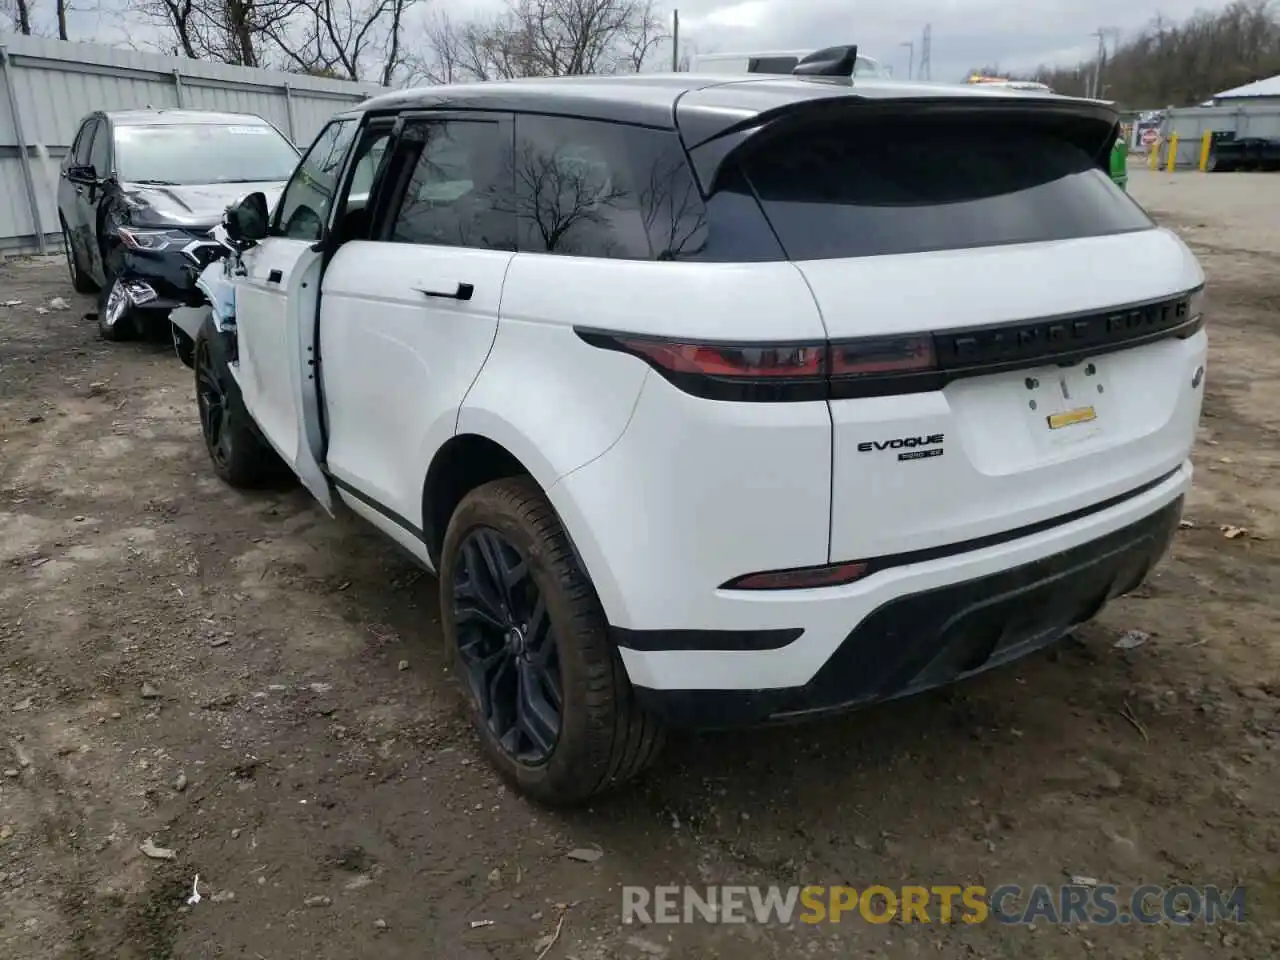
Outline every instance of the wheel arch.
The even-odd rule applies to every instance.
[[[506,444],[480,433],[465,433],[453,436],[437,451],[427,471],[422,492],[422,536],[431,564],[439,572],[443,544],[449,522],[458,505],[469,492],[486,483],[508,477],[527,476],[534,480],[555,508],[576,560],[589,577],[590,572],[576,541],[568,519],[561,508],[554,472],[532,447],[524,448],[521,443]],[[513,452],[512,445],[520,452]]]
[[[529,476],[538,481],[545,491],[546,486],[524,462],[499,442],[479,434],[457,434],[450,438],[435,454],[427,470],[422,493],[422,533],[430,561],[436,569],[440,568],[441,552],[449,521],[461,500],[472,490],[488,482],[513,476]]]

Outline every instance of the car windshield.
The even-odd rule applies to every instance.
[[[298,155],[290,143],[271,126],[262,124],[223,124],[192,123],[120,126],[115,129],[116,171],[122,181],[176,185],[245,182],[286,181],[297,164]]]

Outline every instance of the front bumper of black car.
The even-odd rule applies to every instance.
[[[118,248],[119,262],[112,265],[112,275],[127,286],[134,309],[146,311],[166,311],[183,306],[197,306],[204,302],[204,295],[197,289],[196,282],[204,268],[222,256],[226,250],[204,232],[174,230],[171,234],[172,239],[161,249],[134,249],[122,246]]]

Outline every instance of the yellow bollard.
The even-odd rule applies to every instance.
[[[1148,147],[1147,160],[1147,166],[1152,170],[1157,170],[1159,165],[1160,146],[1158,140]]]
[[[1203,134],[1201,144],[1199,167],[1200,172],[1207,172],[1209,158],[1212,140],[1212,132],[1207,130]]]
[[[1176,164],[1178,141],[1178,134],[1175,133],[1171,135],[1169,143],[1169,151],[1167,167],[1167,172],[1174,172]]]

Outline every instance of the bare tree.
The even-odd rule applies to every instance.
[[[58,31],[58,38],[62,40],[68,40],[67,15],[69,7],[66,0],[56,0],[55,6]]]
[[[507,8],[494,17],[458,23],[441,14],[433,19],[424,32],[423,53],[414,61],[412,73],[419,78],[438,83],[525,77],[639,72],[668,35],[653,0],[508,0]]]
[[[653,3],[642,0],[519,0],[513,11],[528,43],[531,72],[552,76],[628,72],[640,69],[654,45],[667,36],[654,15]]]
[[[656,46],[671,38],[666,31],[665,21],[656,14],[654,0],[644,0],[626,39],[630,47],[625,60],[629,72],[636,73],[640,72]]]
[[[1148,27],[1120,43],[1102,65],[1101,97],[1132,108],[1155,108],[1204,102],[1217,92],[1280,73],[1280,7],[1272,0],[1239,0],[1216,12],[1203,11],[1176,25],[1157,15]],[[1041,67],[1022,78],[1040,80],[1060,93],[1084,96],[1089,92],[1089,81],[1098,65],[1095,59],[1069,67]]]
[[[292,19],[301,5],[301,0],[135,0],[132,12],[146,22],[163,29],[168,33],[173,51],[186,57],[254,67],[270,65],[272,52],[271,37]]]
[[[20,35],[32,36],[31,0],[6,0],[0,8],[12,23],[14,28]]]
[[[325,74],[358,81],[374,75],[383,85],[389,85],[405,61],[402,33],[405,13],[421,0],[299,0],[290,17],[266,30],[282,58],[291,68],[313,74]]]
[[[446,13],[439,12],[432,17],[425,27],[421,43],[422,52],[406,56],[406,71],[411,81],[423,81],[433,84],[448,84],[469,80],[486,80],[512,77],[520,74],[515,64],[518,60],[519,44],[513,41],[518,37],[504,16],[488,21],[472,21],[458,26]]]

